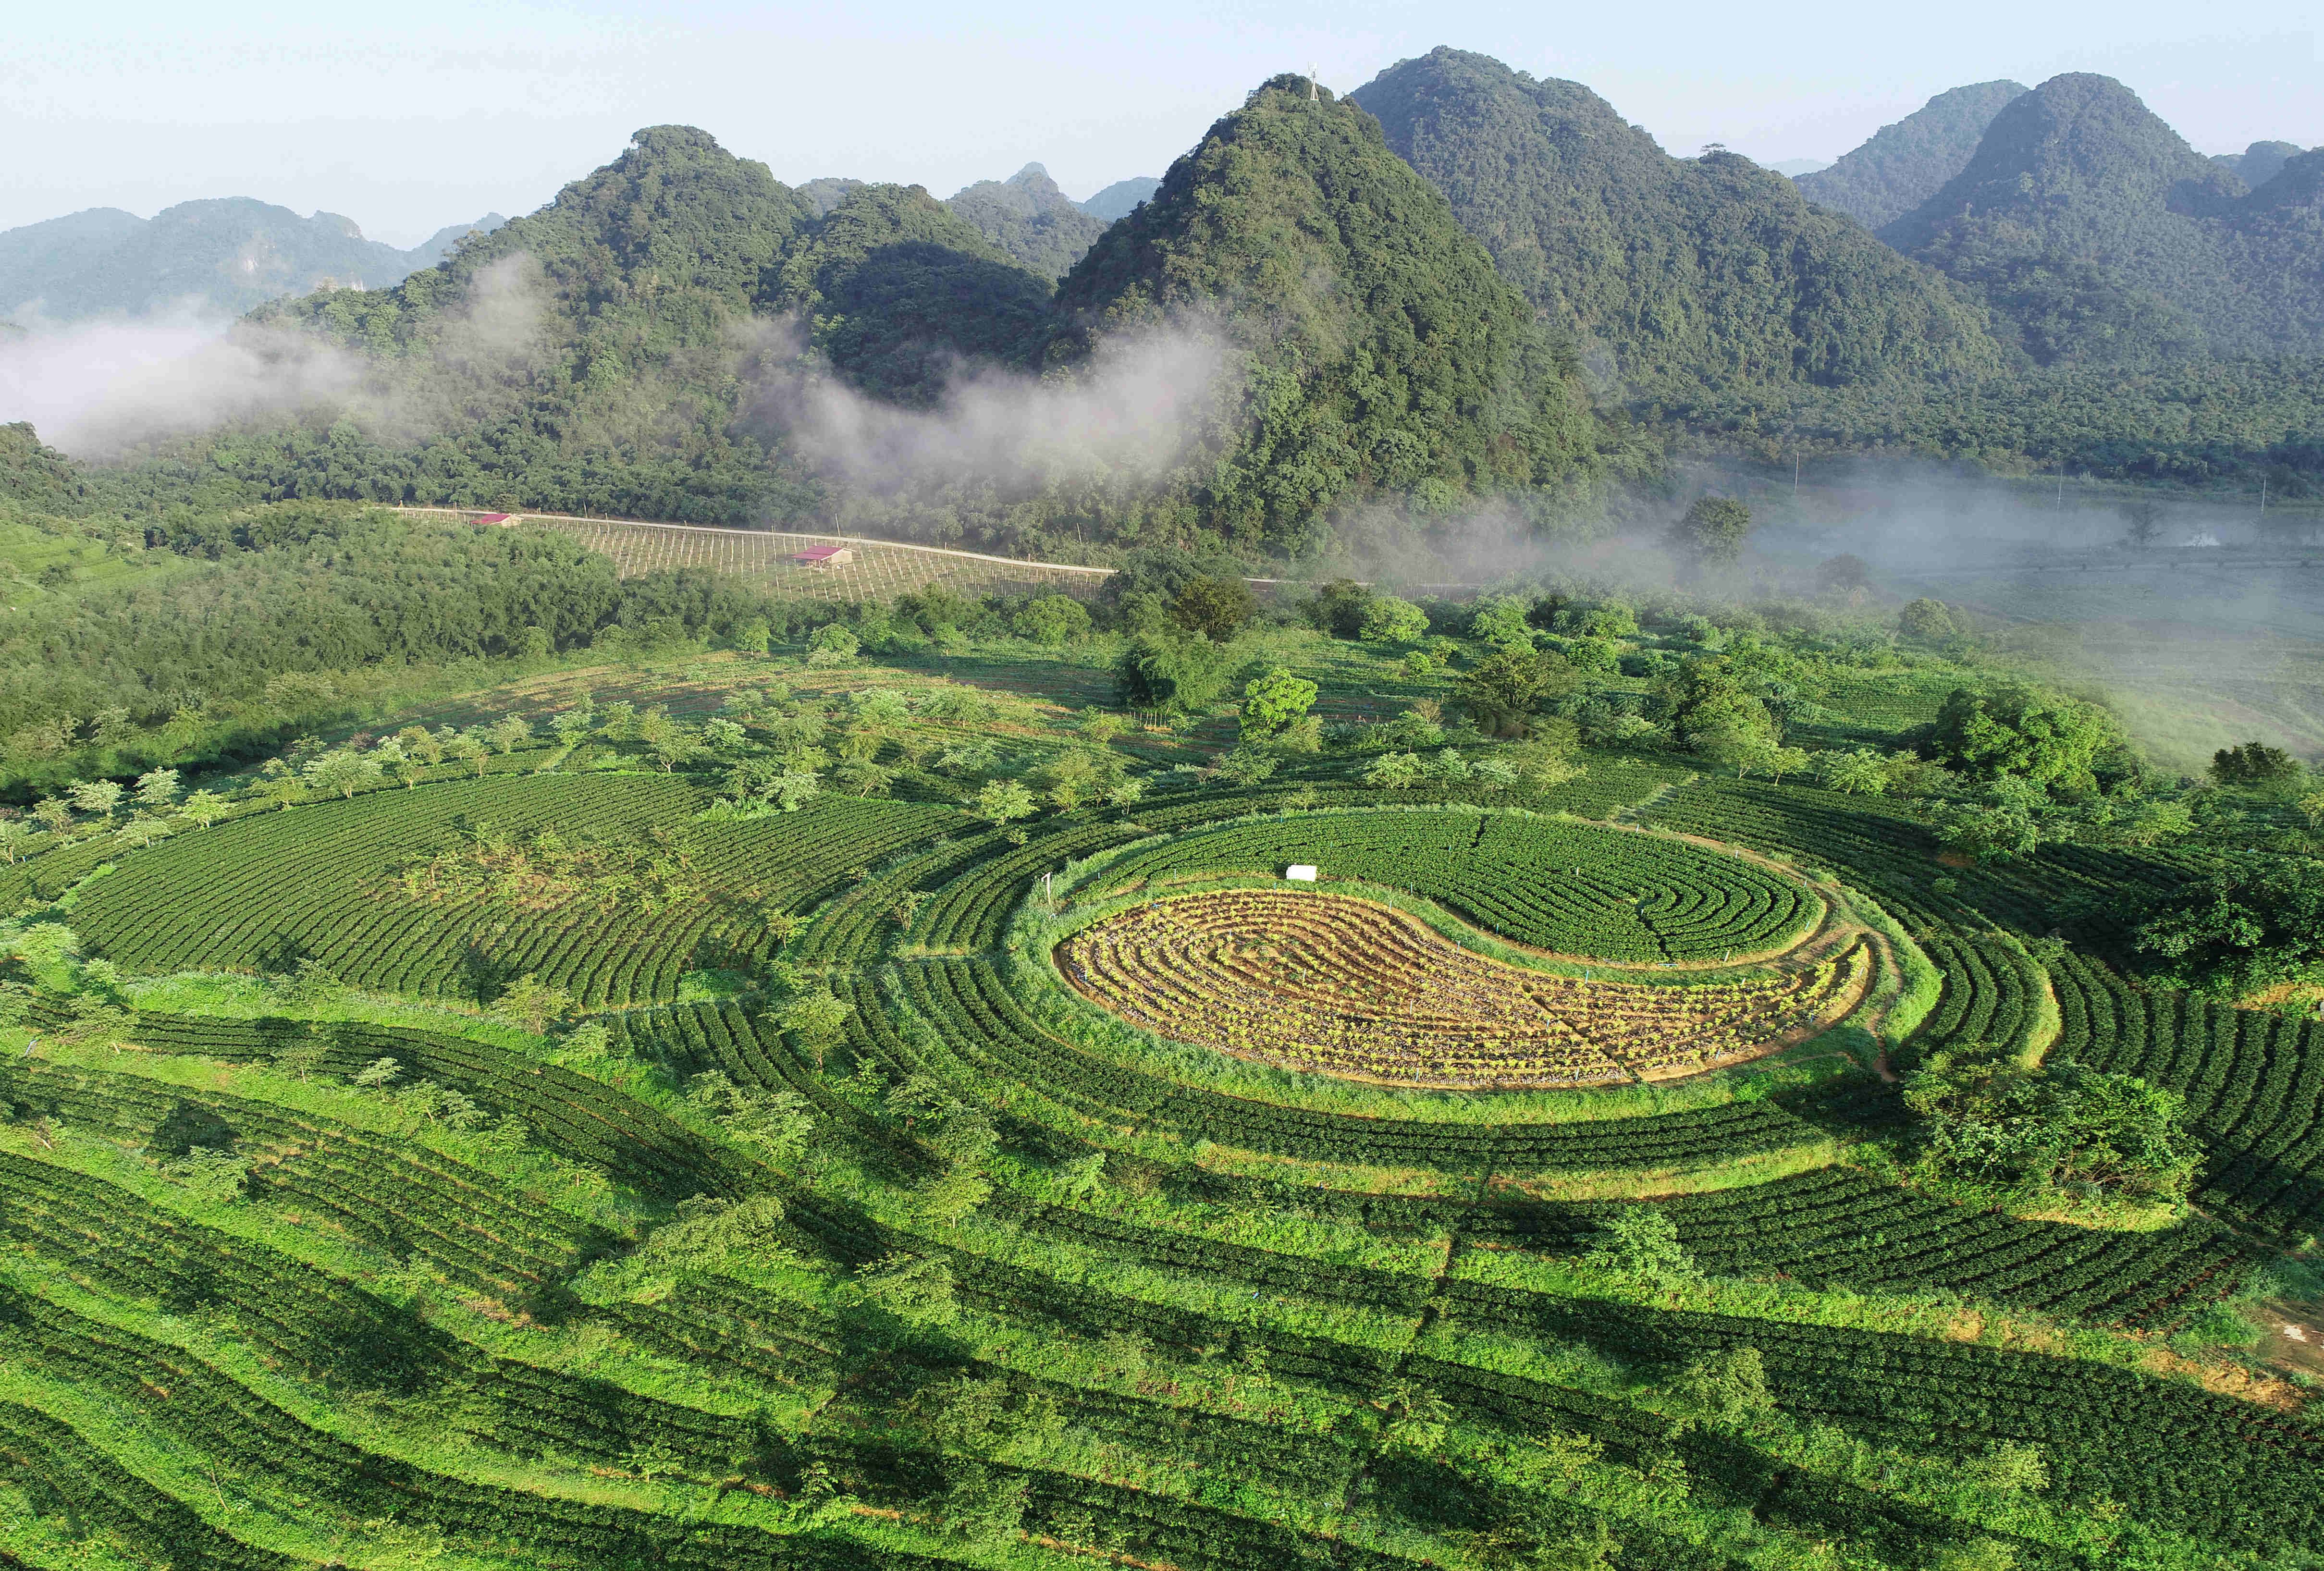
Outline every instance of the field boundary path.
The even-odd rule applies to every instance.
[[[961,593],[1051,590],[1087,599],[1117,568],[1018,558],[843,533],[785,531],[542,513],[501,514],[484,509],[398,505],[392,512],[476,522],[488,520],[502,527],[553,527],[564,530],[613,559],[624,578],[663,568],[697,567],[776,580],[785,591],[813,598],[847,602],[887,596],[939,586]],[[812,548],[844,548],[855,554],[848,562],[804,563],[792,559]],[[1262,589],[1301,588],[1319,580],[1253,577],[1243,581]],[[1417,591],[1465,591],[1480,587],[1465,582],[1407,585]]]

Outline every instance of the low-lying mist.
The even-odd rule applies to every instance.
[[[432,386],[415,385],[294,322],[223,319],[189,303],[144,316],[55,325],[34,315],[18,320],[22,334],[0,335],[0,421],[30,421],[47,443],[78,458],[101,462],[120,457],[155,441],[277,418],[346,414],[387,441],[413,442],[446,428],[450,411],[472,402],[475,384],[504,383],[532,358],[546,303],[537,268],[520,253],[477,272],[460,308],[430,322]]]
[[[930,407],[909,407],[881,401],[850,385],[806,347],[798,323],[783,320],[752,322],[742,335],[745,379],[752,386],[752,418],[826,477],[851,491],[882,497],[958,485],[994,485],[1008,492],[1029,492],[1057,485],[1106,485],[1150,479],[1173,466],[1216,417],[1226,351],[1220,336],[1192,321],[1103,340],[1089,363],[1041,377],[987,365],[957,362]]]

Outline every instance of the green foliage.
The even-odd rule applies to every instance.
[[[1706,495],[1695,501],[1672,528],[1670,538],[1674,550],[1702,568],[1731,565],[1739,556],[1753,525],[1749,507],[1735,499]]]
[[[1904,636],[1924,642],[1933,642],[1953,636],[1959,630],[1949,610],[1942,602],[1926,597],[1917,597],[1907,604],[1898,614],[1898,629]]]
[[[1989,781],[2010,774],[2053,790],[2089,791],[2098,784],[2097,771],[2124,744],[2120,725],[2107,710],[2021,682],[2005,682],[1983,692],[1961,688],[1946,698],[1928,738],[1936,757],[1950,767]]]
[[[1093,216],[1063,194],[1040,164],[1029,164],[1006,181],[984,180],[970,185],[945,200],[945,206],[1017,264],[1044,278],[1061,278],[1105,229],[1108,220]]]
[[[2201,346],[2227,354],[2314,353],[2324,341],[2324,289],[2296,262],[2314,246],[2315,212],[2287,189],[2248,194],[2237,177],[2196,152],[2121,83],[2099,75],[2071,73],[2053,78],[2000,108],[1966,167],[1917,208],[1884,227],[1881,236],[1908,254],[1925,258],[1994,303],[2037,361],[2149,364]]]
[[[2304,779],[2307,772],[2299,761],[2289,753],[2255,740],[2216,752],[2209,767],[2209,773],[2219,784],[2254,789],[2295,784]]]
[[[1093,625],[1089,611],[1080,601],[1065,595],[1055,594],[1032,598],[1012,617],[1012,629],[1020,636],[1043,645],[1058,646],[1085,635]]]
[[[1031,791],[1023,782],[1016,781],[991,781],[982,787],[972,809],[979,816],[999,826],[1030,816],[1038,809]]]
[[[2032,1070],[1999,1049],[1971,1046],[1936,1054],[1906,1083],[1905,1104],[1923,1119],[1914,1171],[1926,1180],[1975,1194],[2017,1199],[2082,1194],[2144,1202],[2178,1203],[2185,1198],[2204,1153],[2186,1127],[2186,1104],[2177,1094],[2135,1077],[2092,1070],[2059,1059]]]
[[[1572,689],[1577,680],[1564,659],[1554,653],[1529,652],[1506,650],[1483,660],[1462,675],[1452,689],[1452,703],[1489,735],[1524,737],[1546,701]]]
[[[1391,643],[1417,643],[1427,636],[1430,623],[1426,612],[1418,606],[1396,597],[1381,596],[1371,598],[1364,607],[1359,635],[1366,641]]]
[[[1665,1211],[1651,1206],[1630,1206],[1609,1215],[1583,1261],[1593,1267],[1636,1275],[1655,1282],[1678,1282],[1699,1275],[1694,1262],[1680,1241],[1676,1225]]]
[[[1671,1384],[1670,1404],[1684,1416],[1698,1422],[1732,1428],[1774,1412],[1776,1400],[1770,1388],[1763,1355],[1757,1348],[1743,1345],[1693,1359]]]
[[[1940,809],[1932,827],[1940,842],[1978,863],[2012,861],[2032,855],[2041,842],[2041,827],[2023,806],[2001,804],[1947,804]]]
[[[1240,578],[1202,575],[1185,581],[1168,605],[1169,620],[1186,632],[1204,635],[1215,643],[1228,643],[1250,620],[1257,609],[1256,599],[1248,585]]]
[[[2179,984],[2236,997],[2281,984],[2324,980],[2324,863],[2309,856],[2280,856],[2262,853],[2232,856],[2204,878],[2168,895],[2138,930],[2138,948],[2164,961],[2166,974]]]
[[[1264,738],[1279,735],[1306,716],[1320,690],[1316,683],[1295,674],[1288,667],[1276,666],[1244,685],[1240,725],[1244,736]]]
[[[846,379],[883,398],[905,403],[931,403],[959,359],[1023,365],[1037,352],[1048,326],[1049,282],[1011,261],[967,222],[916,186],[867,185],[854,190],[799,236],[757,306],[797,313],[813,324],[812,343]]]
[[[1114,665],[1119,700],[1126,707],[1185,713],[1202,710],[1222,697],[1242,657],[1232,646],[1215,643],[1200,633],[1188,636],[1141,633],[1130,639]]]

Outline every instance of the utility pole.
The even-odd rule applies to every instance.
[[[1800,472],[1801,461],[1799,450],[1795,445],[1794,455],[1794,493],[1795,500],[1800,487]]]
[[[2259,495],[2259,516],[2264,521],[2265,511],[2267,489],[2267,476],[2263,475]]]

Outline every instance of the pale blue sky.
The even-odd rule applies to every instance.
[[[1942,25],[1886,5],[1807,4],[1775,11],[1725,5],[1548,7],[1459,0],[1311,5],[1195,0],[1152,9],[1028,0],[1008,9],[909,1],[878,8],[575,0],[511,5],[403,0],[367,15],[251,0],[99,4],[12,15],[0,66],[0,228],[100,204],[145,213],[188,198],[241,194],[352,216],[372,235],[402,243],[490,208],[521,213],[614,154],[640,125],[689,122],[793,182],[828,173],[923,183],[939,195],[1038,160],[1076,198],[1120,177],[1159,171],[1260,79],[1310,65],[1342,91],[1441,42],[1489,53],[1527,71],[1586,82],[1677,152],[1716,140],[1764,162],[1836,155],[1947,87],[2007,76],[2031,84],[2067,69],[2121,77],[2203,152],[2237,151],[2255,138],[2324,143],[2324,77],[2314,5],[1968,4],[1926,8]]]

